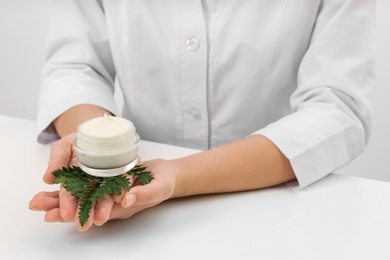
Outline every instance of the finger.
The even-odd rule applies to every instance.
[[[126,195],[127,190],[122,186],[122,191],[120,195],[118,195],[114,193],[113,196],[114,200],[116,203],[120,203],[124,197],[125,193]],[[129,175],[125,176],[130,180],[130,187],[135,186],[137,182],[137,177],[136,177],[133,175]],[[138,158],[137,165],[142,165],[142,162],[140,158]]]
[[[78,166],[78,163],[77,158],[73,150],[73,153],[73,154],[70,160],[68,165],[71,166],[71,165],[74,166]],[[73,149],[74,151],[74,148],[72,148]]]
[[[134,184],[133,182],[132,187],[138,186],[141,185],[145,185],[141,182],[143,181],[141,181],[137,178],[136,177]]]
[[[144,209],[146,207],[136,206],[129,208],[124,208],[119,204],[114,204],[110,215],[110,220],[122,219],[126,219],[130,217]]]
[[[120,195],[114,194],[116,193],[112,194],[112,197],[115,203],[120,203],[127,191],[124,187],[122,187],[122,191]]]
[[[80,220],[79,222],[79,217],[80,207],[77,207],[77,213],[74,218],[74,221],[77,229],[80,231],[84,232],[88,230],[93,224],[94,215],[94,211],[95,203],[94,203],[89,213],[89,217],[87,221],[84,225],[81,225]]]
[[[51,173],[54,171],[63,167],[68,167],[71,160],[74,156],[73,147],[73,142],[77,134],[73,133],[61,139],[54,144],[51,150],[47,169],[44,175],[43,180],[50,185],[55,178]]]
[[[42,202],[45,198],[58,198],[58,191],[51,192],[47,192],[43,191],[38,193],[30,200],[29,205],[29,209],[34,210],[43,210],[43,207],[41,206]]]
[[[55,190],[57,191],[44,191],[37,193],[34,197],[34,198],[45,197],[58,198],[59,196],[59,190]]]
[[[95,225],[100,226],[107,222],[109,219],[111,212],[113,206],[115,202],[113,198],[113,196],[105,194],[104,198],[100,199],[96,202],[94,214],[94,219],[93,221]]]
[[[29,204],[29,208],[32,210],[39,211],[48,211],[57,208],[59,208],[59,199],[57,195],[57,197],[43,196],[36,196],[31,200]]]
[[[112,196],[114,200],[116,203],[120,203],[125,195],[127,191],[122,185],[122,191],[120,195],[118,195],[114,193]],[[129,178],[130,183],[130,187],[133,186],[135,181],[136,181],[136,176],[135,178],[132,174],[131,176],[127,176],[128,180]]]
[[[77,198],[73,196],[70,192],[67,191],[61,186],[59,193],[60,213],[63,219],[68,222],[73,221],[75,217],[77,209]]]
[[[142,165],[143,162],[140,156],[139,156],[137,160],[137,165]]]
[[[39,193],[35,195],[29,203],[29,209],[34,210],[46,210],[44,209],[48,207],[45,206],[45,200],[48,199],[53,199],[57,198],[58,200],[58,196],[59,192],[58,191],[48,192],[42,191],[44,192],[39,192]]]
[[[122,207],[127,208],[136,205],[143,205],[154,204],[159,203],[167,199],[172,195],[172,191],[169,187],[169,185],[164,185],[164,182],[159,180],[155,178],[155,179],[146,185],[142,185],[133,187],[130,191],[126,193],[121,203]]]
[[[61,216],[59,208],[58,208],[48,211],[45,215],[45,221],[48,222],[65,222],[65,221]]]

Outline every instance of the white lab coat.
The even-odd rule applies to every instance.
[[[266,135],[289,159],[302,188],[345,165],[363,151],[369,137],[371,125],[371,95],[373,83],[374,46],[373,42],[374,0],[231,0],[227,1],[205,0],[147,0],[143,1],[121,0],[59,0],[53,2],[46,52],[47,60],[42,73],[43,78],[38,115],[39,142],[48,142],[53,131],[51,122],[64,111],[78,104],[96,104],[118,115],[113,96],[114,84],[118,82],[124,94],[125,106],[123,115],[134,123],[142,139],[202,149],[209,149],[254,134]]]

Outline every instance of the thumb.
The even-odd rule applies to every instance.
[[[63,167],[67,167],[70,165],[71,161],[74,156],[73,147],[73,142],[76,136],[76,132],[66,136],[61,139],[54,144],[51,150],[47,169],[43,177],[44,182],[49,183],[47,184],[52,184],[52,182],[55,178],[51,173],[54,171]]]
[[[172,192],[169,186],[165,186],[161,184],[155,179],[148,184],[139,186],[133,187],[126,193],[121,202],[122,207],[127,208],[134,206],[148,206],[155,205],[163,201],[168,199],[172,194]]]

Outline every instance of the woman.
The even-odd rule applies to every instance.
[[[62,188],[55,192],[42,192],[36,195],[30,203],[31,208],[46,211],[46,221],[74,221],[79,230],[86,230],[94,224],[101,225],[111,219],[123,219],[170,198],[210,193],[230,192],[264,188],[296,180],[300,188],[307,186],[348,163],[363,151],[369,137],[371,126],[371,94],[373,83],[374,46],[373,42],[374,0],[338,0],[218,1],[214,0],[118,1],[74,1],[54,1],[47,43],[47,62],[43,70],[43,81],[38,118],[39,142],[47,142],[62,137],[53,147],[44,180],[48,183],[53,181],[52,171],[75,163],[72,145],[77,127],[84,121],[108,113],[119,115],[112,94],[116,83],[122,88],[125,103],[122,116],[132,121],[142,139],[201,149],[202,153],[175,160],[155,160],[143,162],[153,174],[154,180],[147,185],[134,187],[123,196],[107,196],[97,202],[86,225],[82,227],[77,221],[77,207],[75,199]]]

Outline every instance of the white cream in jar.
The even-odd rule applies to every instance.
[[[105,115],[103,117],[95,118],[85,122],[79,126],[74,146],[79,166],[86,172],[92,175],[106,177],[118,175],[124,173],[134,167],[138,158],[138,148],[140,139],[132,122],[122,118]]]

